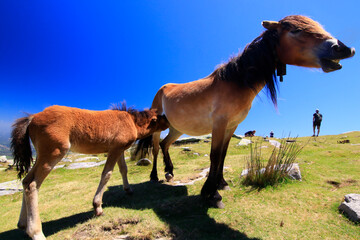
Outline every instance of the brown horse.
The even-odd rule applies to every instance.
[[[171,144],[184,133],[190,135],[201,135],[212,133],[212,138],[210,158],[211,162],[209,175],[201,191],[201,195],[216,207],[223,207],[222,199],[217,190],[229,188],[223,177],[223,171],[224,161],[230,139],[239,123],[245,119],[250,109],[255,96],[266,86],[275,105],[277,97],[276,92],[277,81],[275,71],[282,82],[282,77],[285,73],[287,64],[307,67],[320,68],[325,72],[337,71],[342,67],[338,61],[342,59],[352,57],[355,53],[355,49],[346,47],[343,43],[333,37],[322,28],[320,24],[306,17],[295,15],[286,17],[279,21],[263,21],[262,24],[267,30],[249,44],[241,54],[233,58],[227,63],[222,65],[211,74],[203,79],[183,84],[167,84],[160,88],[153,100],[152,107],[165,114],[170,124],[169,134],[160,144],[164,155],[165,169],[167,181],[173,177],[173,166],[168,151]],[[156,165],[159,148],[160,132],[155,132],[153,136],[153,145],[154,165],[150,176],[152,180],[158,181]],[[146,145],[148,138],[138,145],[139,152]]]
[[[128,193],[132,192],[127,179],[127,168],[124,157],[124,151],[128,148],[138,139],[144,138],[156,131],[160,131],[169,127],[166,117],[157,115],[155,110],[138,111],[130,109],[125,112],[124,104],[122,108],[113,108],[113,110],[93,111],[61,106],[52,106],[39,113],[18,119],[13,126],[11,146],[14,154],[14,162],[19,172],[19,179],[24,173],[28,172],[23,181],[23,200],[18,227],[25,230],[32,239],[44,239],[38,207],[38,191],[43,181],[53,168],[65,155],[70,150],[76,152],[89,154],[108,153],[107,160],[102,173],[100,182],[94,198],[93,203],[96,215],[101,215],[103,211],[101,206],[103,193],[106,185],[111,176],[114,167],[117,161],[122,177],[124,190]],[[29,170],[32,160],[32,154],[30,144],[30,138],[37,152],[35,165]]]

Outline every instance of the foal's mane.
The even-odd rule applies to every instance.
[[[278,44],[279,38],[278,33],[274,30],[267,30],[245,47],[244,51],[237,56],[231,58],[228,63],[223,64],[214,71],[210,76],[214,77],[215,80],[229,81],[238,83],[242,87],[247,87],[254,90],[259,83],[265,83],[272,102],[276,105],[277,101],[277,80],[275,72],[278,62],[276,51],[276,45]]]
[[[133,116],[135,124],[139,126],[143,126],[144,124],[148,123],[151,118],[156,115],[156,112],[153,110],[147,110],[139,111],[130,107],[128,108],[127,109],[126,104],[127,103],[123,102],[120,104],[114,104],[109,108],[112,110],[119,111],[123,111],[128,113]]]

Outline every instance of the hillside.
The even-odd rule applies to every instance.
[[[346,134],[323,136],[317,138],[307,137],[298,138],[297,143],[306,145],[296,160],[301,168],[302,181],[288,181],[275,188],[269,187],[258,191],[242,185],[240,175],[245,166],[246,158],[249,154],[249,146],[237,146],[239,139],[232,138],[225,163],[226,169],[224,175],[230,186],[232,191],[220,191],[225,205],[224,209],[209,208],[201,199],[199,195],[205,179],[200,180],[191,185],[177,186],[173,183],[149,183],[149,176],[152,166],[141,167],[128,160],[128,178],[134,192],[132,196],[127,196],[122,188],[121,176],[116,166],[104,195],[103,202],[105,216],[93,218],[92,201],[98,185],[103,166],[91,168],[72,170],[64,168],[53,170],[42,185],[39,195],[39,207],[45,235],[50,239],[161,239],[308,239],[312,240],[323,239],[359,239],[360,233],[359,225],[350,221],[336,209],[348,193],[360,193],[360,132],[351,132]],[[192,151],[183,151],[183,146],[171,146],[170,152],[174,165],[175,180],[185,184],[198,178],[203,169],[209,167],[209,141],[185,145]],[[22,198],[21,192],[0,197],[0,239],[23,239],[24,235],[16,226]],[[0,178],[7,181],[16,179],[16,171],[0,171]],[[262,154],[266,157],[271,151],[272,146],[266,142],[262,142]],[[164,180],[162,159],[158,163],[159,180]],[[254,137],[253,141],[261,141],[261,137]],[[104,159],[104,155],[100,155],[99,160]],[[337,143],[345,140],[350,143]]]

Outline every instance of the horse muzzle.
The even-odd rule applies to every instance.
[[[319,56],[320,62],[321,67],[324,72],[330,72],[341,69],[342,65],[340,64],[340,60],[352,57],[355,55],[355,48],[350,48],[348,47],[340,41],[336,39],[329,39],[324,42],[320,48],[318,56]]]

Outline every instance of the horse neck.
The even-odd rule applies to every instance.
[[[228,63],[215,70],[213,74],[214,77],[224,81],[236,82],[240,87],[252,89],[256,94],[266,86],[270,94],[272,100],[276,105],[276,88],[277,82],[275,72],[278,61],[276,50],[276,46],[278,42],[278,36],[276,31],[266,31],[265,32],[248,45],[242,53],[236,57],[232,58]]]

